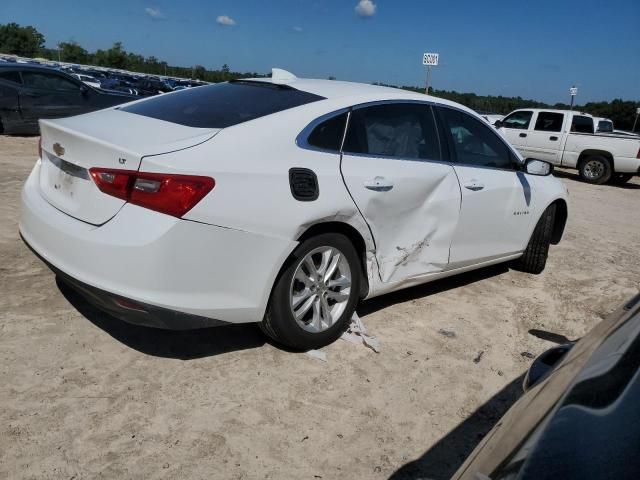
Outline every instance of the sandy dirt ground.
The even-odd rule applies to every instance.
[[[532,360],[523,351],[536,355],[553,345],[528,333],[533,328],[577,339],[637,290],[640,282],[640,182],[638,178],[624,188],[581,184],[574,172],[558,172],[570,192],[570,218],[562,243],[552,249],[545,273],[535,276],[497,267],[367,301],[358,309],[367,328],[383,342],[380,354],[341,340],[325,349],[328,363],[272,346],[253,325],[176,333],[131,326],[101,314],[56,281],[54,275],[23,245],[18,235],[19,191],[36,157],[37,139],[0,137],[0,479],[168,478],[225,479],[446,478],[519,395],[521,378]]]

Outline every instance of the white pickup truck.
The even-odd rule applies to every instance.
[[[594,133],[594,119],[591,115],[575,111],[543,109],[521,109],[512,112],[494,125],[525,158],[529,157],[547,161],[558,166],[578,169],[582,179],[589,183],[600,184],[610,181],[614,183],[624,183],[640,173],[640,138],[631,136]]]

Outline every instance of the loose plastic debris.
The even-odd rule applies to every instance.
[[[311,357],[319,360],[325,362],[327,362],[327,357],[325,352],[318,350],[310,350],[306,352],[307,355]]]
[[[363,344],[375,352],[380,353],[380,342],[376,337],[368,334],[364,325],[356,312],[354,312],[349,326],[347,330],[341,337],[342,339],[355,344]]]

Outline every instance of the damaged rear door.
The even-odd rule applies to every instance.
[[[452,165],[443,160],[433,113],[431,106],[421,102],[383,102],[355,107],[351,113],[344,143],[341,170],[346,186],[370,228],[376,245],[376,255],[382,282],[395,282],[427,273],[443,271],[448,265],[450,245],[458,222],[461,197],[459,184]]]

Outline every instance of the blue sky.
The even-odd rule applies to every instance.
[[[539,99],[547,102],[568,101],[568,88],[574,83],[579,86],[578,103],[617,98],[640,100],[640,0],[509,0],[440,1],[420,0],[360,0],[344,0],[183,0],[179,2],[166,0],[83,0],[0,0],[0,23],[13,22],[33,25],[44,34],[50,47],[61,41],[75,40],[89,50],[108,47],[115,41],[122,41],[127,50],[166,60],[172,65],[202,65],[216,69],[226,62],[233,70],[267,72],[273,65],[287,69],[299,76],[325,78],[331,75],[343,80],[412,85],[424,85],[425,70],[421,63],[423,51],[439,52],[441,65],[434,70],[432,85],[436,88]]]

